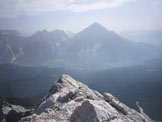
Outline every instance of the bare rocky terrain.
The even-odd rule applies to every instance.
[[[20,122],[150,122],[154,121],[152,120],[144,113],[142,108],[138,105],[140,112],[135,111],[135,110],[130,108],[121,102],[115,97],[111,94],[106,92],[102,94],[97,91],[91,89],[86,85],[80,82],[75,80],[71,77],[68,75],[62,75],[60,79],[56,82],[50,90],[46,97],[42,99],[34,110],[33,112],[29,112],[23,111],[26,113],[26,117],[21,118]],[[3,108],[3,112],[7,111],[5,110],[7,109]],[[14,107],[15,111],[17,110],[19,110]],[[18,108],[24,109],[19,106]],[[5,122],[5,118],[3,121]],[[25,116],[24,114],[21,115]],[[18,111],[16,112],[19,113]]]

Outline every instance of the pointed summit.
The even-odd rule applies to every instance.
[[[98,30],[102,31],[100,30],[104,31],[108,31],[105,27],[100,24],[96,22],[86,28],[85,30],[97,30],[100,31]]]
[[[26,117],[21,119],[19,122],[107,122],[111,121],[118,122],[153,122],[144,112],[140,113],[130,108],[123,103],[118,100],[118,99],[111,94],[106,92],[102,94],[95,90],[90,89],[88,86],[78,81],[67,75],[63,75],[53,86],[48,95],[40,102],[32,114]]]
[[[96,22],[91,25],[88,27],[102,27],[102,25]]]
[[[93,37],[94,38],[95,37],[97,39],[107,36],[112,36],[113,35],[111,31],[107,30],[105,27],[100,24],[96,23],[94,23],[92,24],[74,36],[79,38],[84,37],[88,37],[86,38]]]

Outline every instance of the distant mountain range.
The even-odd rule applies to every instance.
[[[27,37],[23,37],[19,32],[15,31],[5,30],[0,30],[0,63],[3,64],[8,63],[29,66],[38,66],[40,65],[53,67],[88,68],[108,68],[128,65],[137,64],[142,61],[149,60],[158,57],[157,49],[148,44],[142,43],[136,43],[120,36],[114,32],[108,30],[98,23],[94,23],[82,31],[74,35],[69,37],[65,32],[60,30],[56,30],[49,32],[45,30],[37,32],[31,36]]]
[[[0,30],[0,35],[3,36],[1,35],[6,36],[4,35],[8,36],[6,35],[19,36],[23,35],[16,30]]]
[[[162,47],[161,49],[162,45],[162,30],[156,30],[152,31],[148,31],[130,32],[121,33],[123,36],[129,39],[133,40],[137,42],[143,43],[147,44],[146,43],[150,45],[152,45],[158,49],[161,56],[162,56]]]

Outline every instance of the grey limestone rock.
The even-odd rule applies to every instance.
[[[21,119],[20,122],[153,122],[146,114],[142,113],[140,113],[128,107],[111,94],[110,93],[106,93],[102,94],[96,91],[91,89],[86,85],[73,79],[73,78],[67,75],[62,75],[62,76],[54,85],[50,90],[48,95],[42,100],[35,110],[33,114],[27,117]]]
[[[10,104],[6,102],[5,102],[2,107],[1,112],[2,110],[2,115],[1,115],[3,119],[2,122],[18,122],[21,118],[29,115],[32,114],[32,110],[28,109],[25,109],[24,107],[17,105]]]

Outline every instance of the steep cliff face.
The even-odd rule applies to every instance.
[[[33,114],[27,117],[21,119],[20,122],[111,122],[152,122],[152,120],[145,114],[141,108],[140,107],[141,113],[138,112],[128,107],[124,104],[119,101],[119,100],[109,93],[104,93],[102,94],[97,91],[93,90],[89,88],[84,84],[75,80],[69,76],[67,75],[62,75],[62,76],[55,84],[50,90],[48,95],[39,103]]]

